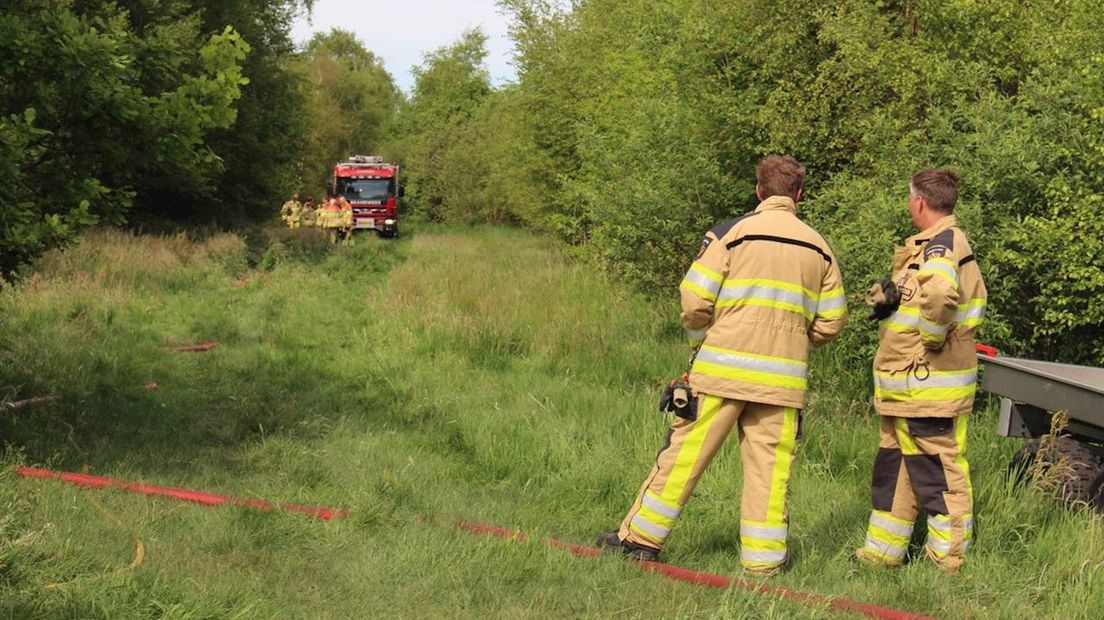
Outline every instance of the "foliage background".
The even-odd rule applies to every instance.
[[[1099,68],[1104,57],[1104,35],[1098,27],[1104,4],[1096,0],[1022,3],[845,0],[831,4],[802,0],[718,3],[701,0],[587,0],[564,5],[546,0],[503,0],[514,19],[518,82],[496,91],[486,87],[478,55],[448,48],[428,57],[404,117],[400,154],[410,162],[413,208],[428,220],[514,222],[552,232],[639,287],[671,295],[702,234],[713,222],[753,209],[754,164],[764,155],[781,151],[799,157],[810,169],[803,215],[829,238],[844,267],[846,282],[857,312],[859,292],[889,269],[890,247],[912,232],[904,207],[908,177],[925,166],[949,166],[961,171],[964,181],[957,213],[974,246],[991,291],[989,318],[981,337],[1010,353],[1069,362],[1104,364],[1104,222],[1104,86]],[[851,328],[844,338],[856,366],[866,368],[872,331]],[[479,42],[468,36],[457,45],[471,47]]]
[[[964,176],[958,213],[989,283],[992,304],[981,337],[1009,353],[1068,362],[1104,364],[1104,171],[1104,37],[1101,0],[1009,3],[920,0],[765,1],[501,0],[517,44],[517,82],[494,88],[484,67],[485,35],[467,31],[454,44],[426,54],[410,95],[399,92],[376,56],[348,31],[321,33],[298,52],[287,37],[292,18],[311,7],[309,0],[13,0],[0,15],[0,265],[6,274],[47,248],[65,243],[93,224],[211,223],[235,227],[271,218],[291,190],[320,195],[333,162],[353,153],[380,153],[403,164],[408,214],[427,221],[509,223],[550,233],[636,287],[669,299],[704,229],[754,207],[753,166],[765,153],[792,153],[810,170],[803,216],[827,236],[840,258],[856,312],[861,291],[888,269],[890,247],[911,232],[903,202],[909,176],[924,166],[951,166]],[[866,368],[873,330],[851,328],[843,338],[855,368]]]

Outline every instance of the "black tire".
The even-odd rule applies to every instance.
[[[1094,480],[1091,484],[1089,490],[1092,500],[1091,504],[1100,513],[1104,514],[1104,470]]]
[[[1068,504],[1092,504],[1098,501],[1098,497],[1101,492],[1096,484],[1104,474],[1104,465],[1098,453],[1086,445],[1069,437],[1063,436],[1058,438],[1056,447],[1043,456],[1047,463],[1064,463],[1063,471],[1064,479],[1060,481],[1060,495]],[[1008,472],[1017,482],[1030,482],[1029,471],[1040,457],[1041,441],[1037,439],[1031,441],[1011,459]]]

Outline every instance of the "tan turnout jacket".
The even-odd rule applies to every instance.
[[[705,235],[699,254],[681,283],[682,321],[693,345],[701,344],[691,370],[690,383],[696,391],[723,397],[800,409],[804,407],[809,349],[825,344],[839,334],[847,319],[846,301],[838,263],[824,238],[796,217],[796,204],[789,197],[773,196],[760,203],[753,213],[719,224]]]
[[[928,229],[907,239],[904,246],[895,250],[892,278],[901,293],[900,306],[894,314],[880,323],[880,343],[874,360],[875,408],[879,414],[902,417],[951,417],[971,412],[977,380],[977,362],[973,335],[985,315],[987,293],[979,268],[965,236],[956,226],[956,218],[950,214]]]

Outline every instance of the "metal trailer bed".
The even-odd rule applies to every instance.
[[[1104,442],[1104,368],[1098,368],[1009,357],[978,356],[985,365],[981,388],[1002,398],[998,423],[998,434],[1009,437],[1038,437],[1050,431],[1051,412],[1065,411],[1070,418],[1066,431],[1069,435],[1093,442]]]
[[[980,354],[980,361],[986,366],[981,385],[983,389],[1001,398],[997,433],[1007,437],[1025,437],[1038,438],[1051,432],[1052,418],[1055,412],[1066,412],[1069,421],[1055,441],[1045,445],[1041,439],[1030,440],[1013,458],[1008,471],[1022,481],[1032,463],[1039,461],[1064,465],[1051,471],[1062,471],[1061,496],[1070,505],[1090,505],[1104,513],[1104,387],[1104,368],[1100,368]]]

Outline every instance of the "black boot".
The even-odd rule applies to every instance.
[[[641,561],[658,561],[659,550],[654,548],[639,544],[626,540],[621,540],[617,532],[603,532],[598,535],[597,544],[602,551],[608,553],[620,553]]]

